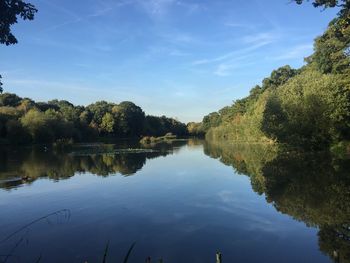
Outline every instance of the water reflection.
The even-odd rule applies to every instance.
[[[267,202],[272,203],[279,212],[292,216],[296,220],[304,222],[308,226],[319,228],[318,237],[320,250],[326,254],[336,262],[346,263],[350,261],[350,165],[349,159],[338,159],[327,153],[303,153],[283,151],[274,146],[261,144],[253,145],[230,145],[213,142],[206,142],[204,150],[207,155],[220,160],[224,164],[232,166],[238,173],[248,175],[251,180],[252,188],[259,194],[265,194]]]
[[[9,189],[17,187],[23,184],[29,184],[39,178],[47,178],[57,180],[69,178],[73,176],[77,173],[84,173],[88,172],[100,176],[106,176],[118,174],[125,176],[129,176],[134,174],[144,166],[147,160],[175,153],[182,146],[188,143],[184,140],[176,140],[142,147],[137,143],[128,141],[109,145],[104,144],[78,145],[69,151],[55,151],[42,146],[32,148],[0,149],[0,188]]]
[[[42,148],[14,149],[0,150],[0,188],[10,190],[42,178],[57,180],[69,178],[77,174],[89,173],[103,177],[115,175],[130,176],[141,170],[141,176],[124,178],[110,186],[100,185],[101,181],[118,178],[97,178],[93,186],[86,185],[74,191],[66,190],[71,195],[64,200],[62,192],[45,193],[46,198],[57,202],[57,206],[72,208],[74,218],[72,231],[60,229],[72,240],[72,249],[65,257],[74,256],[79,250],[85,258],[91,252],[92,258],[102,253],[93,249],[98,241],[103,248],[110,233],[117,233],[114,242],[126,247],[143,236],[148,246],[135,252],[135,256],[146,257],[151,249],[158,250],[160,256],[177,257],[193,251],[205,251],[197,257],[203,262],[213,262],[207,258],[214,253],[211,249],[223,249],[224,255],[238,262],[257,262],[250,250],[257,251],[271,262],[281,262],[280,258],[287,257],[285,262],[300,262],[294,258],[293,249],[303,241],[301,236],[293,236],[292,230],[304,231],[291,224],[289,216],[317,230],[318,248],[334,262],[350,263],[350,163],[348,159],[340,159],[326,153],[300,153],[283,151],[272,145],[223,144],[218,142],[205,142],[198,140],[179,140],[145,147],[133,142],[128,142],[110,145],[86,145],[76,146],[68,152],[57,152]],[[182,146],[187,146],[187,150],[159,162],[155,162],[149,171],[143,168],[148,160],[180,152]],[[236,179],[229,169],[203,155],[202,147],[206,155],[230,166],[248,182],[243,190],[244,182]],[[279,247],[282,251],[275,251],[277,231],[290,237]],[[41,198],[33,197],[35,202],[28,201],[30,211],[35,207],[45,209],[45,204],[37,205]],[[81,240],[82,233],[89,233],[81,249],[74,241]],[[20,221],[21,209],[18,215],[2,219],[8,224],[13,220]],[[280,217],[276,211],[288,215],[289,222],[274,220]],[[312,251],[300,251],[305,254],[304,263],[313,255],[317,248]],[[36,229],[39,236],[49,230],[45,225]],[[45,237],[53,242],[58,232],[51,232]],[[15,191],[4,191],[9,196],[7,201],[18,205],[10,195]],[[83,185],[86,177],[75,180],[77,185]],[[266,202],[273,205],[272,213],[266,206]],[[98,239],[93,226],[99,226]],[[26,255],[34,252],[27,250],[21,254]],[[132,184],[126,185],[130,179],[136,179]],[[250,190],[248,178],[255,193]],[[32,237],[37,243],[41,238]],[[2,206],[11,207],[4,202]],[[190,255],[194,260],[197,255]],[[151,235],[152,240],[146,238]]]

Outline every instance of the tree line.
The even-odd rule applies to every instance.
[[[64,140],[71,140],[75,142],[80,142],[96,140],[101,137],[122,138],[138,137],[143,135],[158,136],[168,133],[172,133],[180,136],[187,135],[187,130],[186,125],[173,118],[146,115],[140,107],[131,102],[125,101],[118,104],[101,101],[86,106],[76,106],[69,102],[64,100],[54,100],[47,102],[36,102],[28,98],[22,98],[14,94],[8,93],[0,94],[0,143],[22,144],[25,143],[49,143]]]
[[[287,65],[274,70],[271,75],[263,80],[261,85],[254,86],[247,97],[234,101],[232,105],[223,108],[204,117],[201,123],[188,123],[188,129],[191,134],[205,134],[208,139],[224,139],[233,141],[256,142],[271,142],[271,141],[309,148],[324,148],[340,141],[350,141],[350,22],[349,1],[338,1],[314,0],[314,7],[320,6],[325,8],[338,6],[341,8],[337,18],[331,21],[324,34],[316,38],[314,44],[314,53],[305,59],[306,65],[299,69],[294,69]],[[304,1],[296,1],[299,5]]]

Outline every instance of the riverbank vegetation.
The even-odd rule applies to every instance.
[[[222,139],[237,142],[276,142],[309,149],[323,149],[342,141],[350,141],[350,14],[348,1],[315,1],[313,6],[333,7],[337,5],[342,7],[338,17],[331,21],[324,34],[316,38],[314,44],[314,53],[305,59],[306,65],[299,69],[294,69],[287,65],[274,70],[271,75],[263,80],[261,85],[254,86],[247,97],[234,101],[232,105],[223,108],[204,117],[202,123],[192,123],[188,126],[190,134],[198,134],[205,133],[208,139]],[[331,2],[340,2],[331,6]]]
[[[0,95],[0,143],[5,144],[46,143],[70,141],[81,142],[96,140],[103,137],[115,138],[138,137],[142,135],[155,136],[161,136],[167,133],[182,136],[187,134],[187,130],[186,125],[172,118],[168,118],[164,116],[159,117],[146,115],[140,107],[131,102],[111,103],[105,101],[101,101],[85,106],[76,106],[67,101],[61,100],[54,100],[47,102],[36,102],[28,98],[22,98],[14,94],[6,93]]]
[[[141,144],[151,144],[160,142],[165,141],[173,140],[177,138],[177,136],[172,134],[173,133],[168,133],[163,136],[156,137],[152,136],[144,136],[140,141]]]

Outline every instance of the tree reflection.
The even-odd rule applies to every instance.
[[[77,173],[84,173],[88,172],[100,176],[108,176],[118,174],[125,176],[133,175],[143,167],[148,159],[156,158],[160,156],[165,156],[173,153],[177,151],[179,147],[186,145],[187,141],[177,141],[157,144],[147,149],[140,149],[136,148],[130,149],[126,147],[131,144],[107,145],[83,145],[75,148],[69,152],[58,152],[41,147],[33,148],[9,149],[0,149],[0,188],[9,189],[16,187],[25,183],[30,183],[39,178],[49,178],[55,180],[65,179],[73,176]]]
[[[338,159],[327,153],[303,153],[283,151],[274,146],[261,144],[253,145],[226,145],[208,141],[205,145],[205,154],[218,159],[225,164],[231,166],[240,174],[244,174],[250,177],[253,190],[260,194],[265,194],[267,201],[273,204],[276,209],[282,213],[287,214],[309,226],[315,227],[319,229],[318,237],[320,250],[325,253],[336,262],[346,263],[350,262],[350,162],[346,159]]]

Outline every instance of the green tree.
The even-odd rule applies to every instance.
[[[72,138],[74,129],[71,123],[66,121],[59,112],[57,112],[54,110],[50,109],[45,112],[38,111],[37,109],[30,109],[20,120],[22,125],[28,132],[31,136],[32,140],[39,143],[46,142],[53,142],[59,139],[68,138]]]
[[[44,112],[48,110],[48,109],[52,109],[56,111],[60,110],[58,109],[60,108],[56,105],[47,103],[48,102],[37,102],[35,103],[36,109],[37,107],[40,111]]]
[[[3,93],[5,94],[0,94],[0,106],[4,106],[17,107],[20,103],[22,99],[23,98],[21,98],[15,94],[9,93]]]
[[[25,143],[30,142],[30,136],[28,133],[18,120],[13,119],[11,120],[10,120],[6,123],[7,137],[10,143],[14,144]]]
[[[202,124],[200,123],[193,122],[189,122],[187,125],[187,130],[190,135],[196,136],[200,136],[204,135],[204,132],[202,128]]]
[[[1,107],[0,108],[0,137],[4,138],[5,139],[9,139],[9,131],[8,127],[9,122],[16,121],[17,121],[20,116],[20,111],[13,107],[5,106]]]
[[[294,77],[298,72],[297,70],[293,69],[288,65],[281,67],[276,70],[273,70],[270,76],[270,77],[264,79],[262,89],[265,90],[269,88],[271,89],[276,88],[282,85],[287,82],[290,78]]]
[[[285,137],[288,132],[286,125],[287,117],[282,107],[281,102],[277,96],[273,95],[268,98],[266,103],[265,108],[263,115],[263,119],[261,127],[262,131],[270,138],[274,140],[279,140],[285,143]]]
[[[114,117],[116,121],[115,123],[117,126],[115,130],[119,135],[126,136],[134,136],[141,135],[144,127],[145,115],[141,108],[137,106],[131,102],[125,101],[113,107],[112,112]]]
[[[106,132],[107,133],[113,133],[114,129],[115,123],[113,116],[111,113],[108,112],[103,116],[101,126],[102,131]]]
[[[221,118],[219,113],[215,112],[213,112],[205,116],[204,117],[202,123],[202,128],[206,131],[210,129],[211,127],[215,127],[219,126],[221,122]]]
[[[90,111],[85,109],[85,110],[80,113],[79,117],[79,121],[82,123],[86,124],[90,124],[91,120],[92,122],[93,115]]]
[[[303,147],[320,148],[327,146],[332,142],[348,139],[346,131],[349,131],[350,125],[350,115],[349,111],[350,103],[350,90],[339,75],[322,74],[311,67],[309,68],[283,85],[275,92],[270,95],[266,104],[263,117],[262,129],[268,137],[275,138],[280,142]]]
[[[92,119],[90,125],[94,127],[99,130],[100,128],[101,130],[101,125],[103,116],[108,112],[111,112],[113,107],[115,104],[108,103],[105,101],[98,101],[98,102],[91,104],[86,107],[87,110],[91,112],[92,116]]]
[[[324,34],[316,39],[314,45],[315,53],[306,59],[309,63],[313,62],[322,73],[339,73],[350,74],[350,55],[349,51],[350,45],[350,22],[345,26],[339,27],[340,22],[341,23],[339,18],[332,21]]]
[[[45,114],[37,110],[33,109],[32,109],[24,115],[21,119],[21,123],[26,130],[28,131],[31,136],[33,141],[36,142],[47,142],[51,140],[52,142],[53,138],[52,131],[51,131],[46,118]]]
[[[65,100],[51,100],[53,101],[49,101],[48,104],[57,106],[58,107],[58,111],[61,112],[62,116],[68,121],[70,121],[77,125],[79,123],[80,119],[80,114],[83,112],[84,108],[75,106],[71,103]]]
[[[20,103],[17,107],[17,109],[23,112],[24,113],[28,112],[31,109],[35,107],[35,102],[32,100],[28,98],[24,98],[26,99],[22,99]]]

